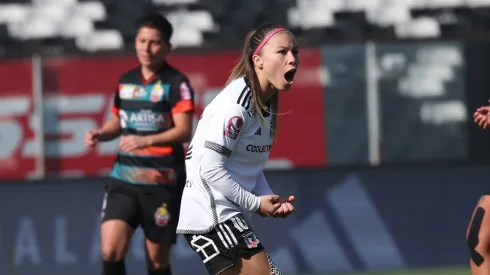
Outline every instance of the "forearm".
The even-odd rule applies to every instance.
[[[260,206],[260,197],[259,197],[244,189],[229,175],[225,169],[221,168],[217,168],[213,169],[206,169],[203,171],[201,171],[201,175],[206,182],[229,200],[242,207],[252,212],[254,212],[258,210]]]
[[[113,140],[121,135],[121,128],[120,121],[118,117],[113,117],[112,119],[108,121],[98,130],[98,134],[97,139],[102,142],[107,141]]]
[[[149,144],[152,146],[178,144],[184,143],[190,141],[192,131],[191,129],[183,128],[185,129],[179,128],[172,128],[168,130],[161,133],[147,136],[149,140]]]
[[[255,194],[259,196],[268,195],[274,195],[274,193],[270,187],[267,181],[263,172],[263,170],[258,176],[257,180],[256,185],[252,191]]]

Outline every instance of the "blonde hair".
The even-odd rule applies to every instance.
[[[227,81],[227,85],[233,81],[242,77],[246,77],[250,84],[252,97],[251,102],[261,120],[264,120],[264,113],[269,113],[271,116],[271,135],[273,140],[275,140],[277,135],[278,125],[279,95],[278,91],[274,93],[269,103],[269,107],[267,107],[265,103],[260,100],[261,86],[254,68],[252,57],[255,51],[268,35],[275,30],[283,27],[273,24],[268,24],[256,30],[250,31],[246,36],[244,40],[244,45],[241,58],[232,70],[230,75]]]

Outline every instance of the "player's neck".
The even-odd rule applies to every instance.
[[[144,79],[149,79],[155,75],[158,70],[163,66],[164,62],[159,63],[154,65],[145,66],[141,66],[141,75],[142,75]]]
[[[270,83],[268,80],[259,76],[258,77],[260,83],[261,89],[259,96],[260,99],[264,104],[270,101],[273,96],[277,91]]]

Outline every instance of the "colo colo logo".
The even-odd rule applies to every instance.
[[[252,145],[250,144],[246,146],[246,151],[256,153],[266,153],[270,151],[272,146],[273,145]]]

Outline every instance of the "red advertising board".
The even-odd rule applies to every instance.
[[[64,58],[44,60],[43,78],[44,94],[44,151],[46,171],[48,174],[75,175],[93,175],[104,174],[111,168],[117,148],[117,141],[102,144],[94,149],[85,148],[83,139],[85,131],[100,127],[109,116],[116,84],[120,74],[138,64],[133,57],[98,57],[94,58],[72,59]],[[281,108],[280,127],[277,141],[272,150],[270,168],[281,168],[325,165],[326,161],[323,91],[320,82],[320,52],[312,50],[303,50],[301,65],[292,90],[281,94]],[[32,98],[32,75],[30,61],[0,63],[0,76],[2,80],[0,111],[0,158],[2,165],[0,172],[0,179],[26,178],[33,174],[37,166],[36,157],[40,156],[35,132],[34,105]],[[173,55],[168,61],[187,75],[196,93],[196,104],[198,108],[195,123],[204,107],[220,90],[224,84],[231,69],[239,57],[238,53],[229,53]]]

